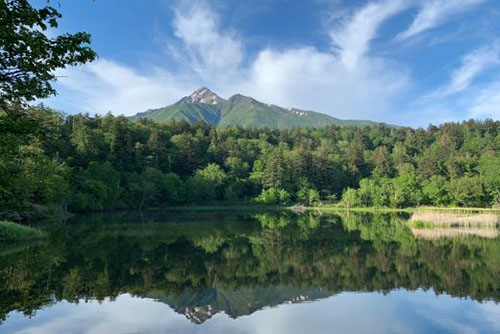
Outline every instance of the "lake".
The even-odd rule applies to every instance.
[[[328,214],[280,212],[184,212],[176,211],[150,214],[126,213],[84,216],[45,226],[48,236],[46,240],[28,244],[0,245],[0,333],[316,333],[500,333],[500,239],[497,226],[479,227],[412,225],[406,214]]]

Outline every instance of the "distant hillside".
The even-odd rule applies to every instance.
[[[200,121],[217,126],[232,125],[239,125],[245,127],[266,127],[274,129],[280,129],[304,127],[321,127],[329,125],[335,125],[344,126],[348,125],[359,126],[371,126],[379,123],[366,120],[342,120],[325,114],[292,108],[283,108],[275,105],[262,103],[252,98],[238,94],[232,96],[226,100],[221,98],[207,88],[200,88],[190,95],[183,98],[173,105],[136,114],[129,118],[133,121],[144,118],[150,119],[156,122],[163,122],[173,120],[185,120],[191,123]]]

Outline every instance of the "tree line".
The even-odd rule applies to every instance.
[[[314,205],[324,202],[338,203],[344,206],[379,206],[402,207],[422,205],[487,207],[500,205],[500,147],[499,122],[491,120],[450,123],[425,129],[397,128],[382,125],[361,128],[330,126],[319,129],[276,130],[235,127],[216,127],[179,121],[161,124],[145,120],[130,122],[126,117],[78,115],[63,115],[43,106],[33,107],[27,103],[56,94],[52,84],[57,78],[55,70],[94,61],[98,55],[90,48],[91,36],[87,33],[62,34],[54,37],[46,33],[48,28],[57,29],[61,14],[49,1],[43,6],[33,7],[28,0],[0,0],[0,216],[16,220],[50,214],[56,211],[87,212],[115,209],[162,207],[223,201],[231,202],[254,201],[259,203],[286,205],[292,203]]]
[[[492,207],[500,204],[500,122],[490,120],[449,123],[424,129],[398,128],[381,125],[363,128],[330,126],[317,129],[276,130],[235,127],[214,127],[203,123],[193,124],[183,121],[175,121],[161,124],[146,120],[132,122],[122,116],[64,115],[43,106],[35,107],[10,107],[8,112],[0,110],[0,204],[2,215],[23,217],[42,214],[61,209],[73,212],[87,212],[117,209],[163,207],[224,201],[233,203],[253,201],[264,204],[282,204],[301,203],[308,205],[330,202],[350,207],[359,206],[405,207],[422,205]]]

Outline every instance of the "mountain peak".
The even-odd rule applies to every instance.
[[[224,102],[225,100],[221,98],[209,89],[205,87],[201,87],[193,92],[192,94],[183,98],[175,104],[177,105],[180,104],[199,103],[216,105]]]
[[[184,97],[173,105],[137,114],[129,119],[134,120],[146,118],[159,122],[174,120],[184,120],[190,123],[201,122],[218,126],[238,125],[244,127],[265,127],[273,129],[314,127],[315,128],[329,125],[348,126],[370,126],[378,123],[362,120],[341,120],[325,114],[293,108],[283,108],[277,105],[260,102],[251,97],[238,94],[233,95],[226,100],[220,97],[206,87],[201,87],[189,95]]]

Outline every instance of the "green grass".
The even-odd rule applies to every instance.
[[[332,211],[343,212],[348,211],[353,212],[376,213],[374,212],[385,213],[397,212],[412,213],[426,211],[438,211],[460,213],[487,212],[492,213],[500,213],[500,209],[482,208],[433,207],[416,207],[400,208],[378,207],[352,207],[348,209],[346,208],[333,205],[325,205],[321,206],[316,206],[304,207],[305,210],[314,211]],[[288,210],[294,208],[291,206],[267,205],[256,204],[251,202],[239,202],[235,203],[221,202],[215,202],[210,204],[200,205],[191,205],[163,208],[150,209],[150,211],[159,211],[163,210],[170,211],[265,211]]]
[[[348,208],[330,205],[318,207],[307,207],[306,210],[341,211],[364,212],[401,212],[412,213],[426,211],[432,211],[455,212],[459,213],[464,212],[483,212],[500,213],[500,209],[486,208],[476,208],[454,207],[416,207],[400,208],[378,207],[356,207]]]
[[[6,242],[23,241],[36,240],[45,237],[45,233],[38,229],[32,227],[26,226],[11,222],[5,221],[0,221],[0,242]]]

